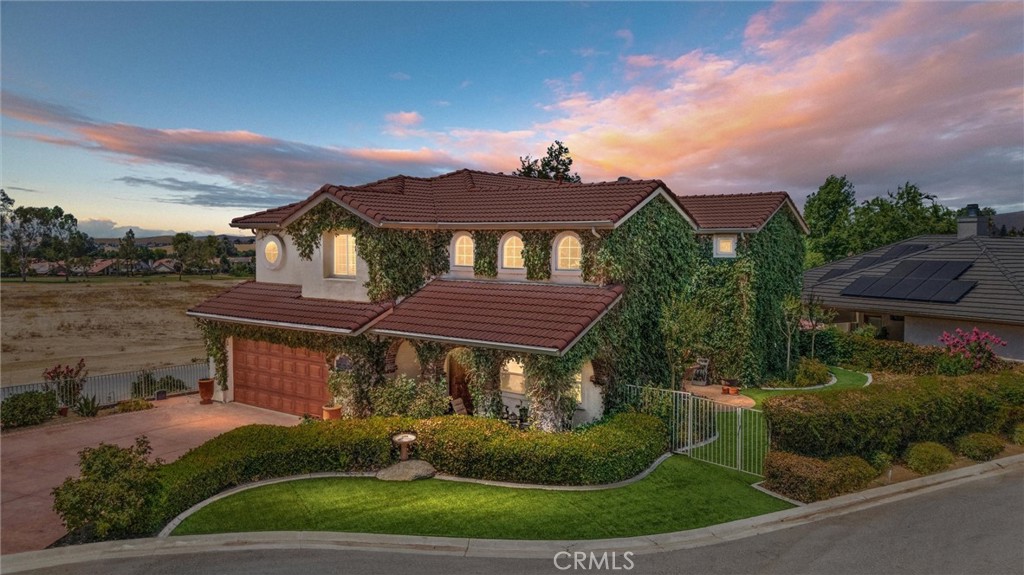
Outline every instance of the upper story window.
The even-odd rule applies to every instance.
[[[577,235],[569,233],[565,235],[558,240],[556,244],[556,270],[581,270],[580,262],[581,258],[581,244]]]
[[[474,245],[473,240],[470,234],[463,232],[456,235],[454,241],[454,266],[465,267],[472,267],[474,264]]]
[[[351,232],[343,232],[334,236],[333,243],[333,276],[355,276],[357,272],[356,263],[357,261],[355,239]]]
[[[273,270],[278,269],[283,262],[284,250],[283,244],[280,238],[276,236],[268,236],[265,241],[263,249],[264,263],[266,268]]]
[[[737,237],[735,234],[716,234],[713,239],[714,249],[714,257],[725,258],[732,258],[736,257]]]
[[[524,269],[523,250],[524,246],[522,238],[517,234],[512,233],[506,236],[501,245],[501,268],[505,269],[518,270]]]

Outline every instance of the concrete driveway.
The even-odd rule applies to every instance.
[[[199,405],[199,395],[188,395],[157,402],[154,409],[8,433],[0,439],[0,554],[43,549],[64,535],[65,531],[58,515],[53,512],[51,491],[67,477],[78,475],[78,452],[85,447],[95,446],[102,442],[130,446],[139,435],[146,435],[150,439],[154,456],[172,462],[190,449],[217,435],[243,425],[255,423],[293,425],[299,422],[298,417],[234,403],[225,404]]]

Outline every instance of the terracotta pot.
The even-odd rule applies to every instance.
[[[211,404],[214,392],[214,379],[210,378],[198,379],[199,394],[201,399],[200,404],[206,405]]]
[[[336,420],[341,418],[341,414],[342,406],[331,406],[325,405],[322,409],[322,419],[326,421],[327,420]]]
[[[729,393],[730,387],[725,385],[722,386],[722,392],[720,392],[724,395],[728,395]]]
[[[739,388],[737,387],[730,387],[729,390],[729,394],[732,395],[739,395]]]
[[[68,414],[69,409],[68,406],[60,406],[58,409],[58,415],[62,417],[66,417]]]

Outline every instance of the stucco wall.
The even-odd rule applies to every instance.
[[[281,233],[276,235],[282,242],[281,264],[275,269],[270,269],[265,258],[264,249],[269,235],[262,235],[256,239],[256,279],[260,282],[292,284],[302,285],[302,297],[355,301],[368,301],[365,285],[368,280],[368,267],[365,261],[357,255],[357,275],[352,278],[338,278],[326,277],[330,262],[324,262],[324,246],[314,251],[311,259],[307,261],[300,257],[288,234]],[[327,245],[330,240],[326,239],[322,244]]]
[[[421,368],[416,353],[414,346],[408,341],[403,341],[400,345],[395,358],[396,372],[397,375],[403,375],[414,378],[418,378],[421,372]]]
[[[579,404],[573,418],[573,425],[578,425],[592,421],[599,418],[603,415],[603,400],[600,388],[591,381],[594,372],[591,362],[586,362],[583,366],[581,372],[582,381],[581,386],[582,400]],[[502,391],[502,401],[515,414],[520,405],[529,406],[530,402],[527,395]]]
[[[1024,360],[1024,326],[975,322],[962,320],[937,319],[906,316],[904,328],[904,341],[922,345],[939,345],[939,338],[943,332],[952,332],[959,328],[966,331],[971,331],[975,326],[981,330],[990,332],[1008,342],[1006,346],[997,348],[997,355],[1011,359]]]

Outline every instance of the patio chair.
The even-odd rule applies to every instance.
[[[692,383],[696,385],[708,385],[708,367],[710,362],[708,359],[698,358],[696,361],[697,363],[686,370],[684,374],[684,380]]]

